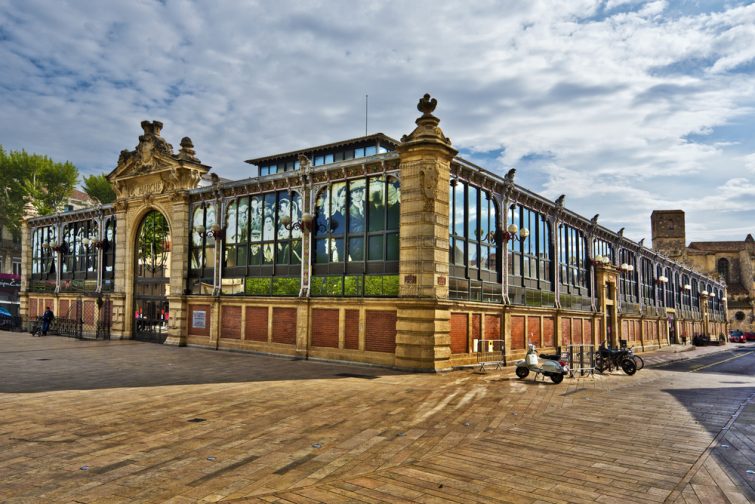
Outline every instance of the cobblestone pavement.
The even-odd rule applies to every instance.
[[[568,503],[597,502],[744,503],[754,501],[749,484],[736,477],[722,452],[735,447],[742,461],[754,461],[755,377],[668,370],[659,365],[668,360],[698,356],[732,346],[645,354],[648,368],[631,377],[621,374],[565,380],[562,384],[511,379],[511,370],[478,373],[467,370],[441,374],[405,374],[383,369],[121,341],[85,342],[56,337],[34,338],[22,333],[0,333],[0,501],[5,502],[456,502]]]

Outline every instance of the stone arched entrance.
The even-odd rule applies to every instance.
[[[144,217],[139,227],[134,246],[134,278],[133,299],[134,313],[133,338],[137,340],[163,343],[168,335],[168,322],[171,315],[168,302],[172,244],[168,222],[164,215],[156,210],[151,210]]]

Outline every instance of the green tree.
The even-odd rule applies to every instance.
[[[8,226],[15,234],[19,231],[26,203],[30,203],[40,215],[45,215],[57,211],[76,185],[78,178],[78,169],[70,162],[55,162],[46,156],[28,153],[24,150],[6,152],[0,145],[0,225]]]
[[[115,201],[115,193],[111,184],[104,174],[97,175],[85,176],[83,180],[84,180],[83,190],[93,199],[103,204],[111,203]]]

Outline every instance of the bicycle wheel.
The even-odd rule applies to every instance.
[[[641,357],[637,355],[633,355],[632,358],[636,366],[636,369],[639,370],[643,369],[644,365],[644,361]]]

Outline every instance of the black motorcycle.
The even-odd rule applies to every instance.
[[[614,369],[622,369],[628,375],[632,375],[636,373],[637,367],[630,351],[626,349],[616,349],[606,348],[603,342],[598,349],[595,358],[595,370],[602,374],[605,371],[611,372]]]

